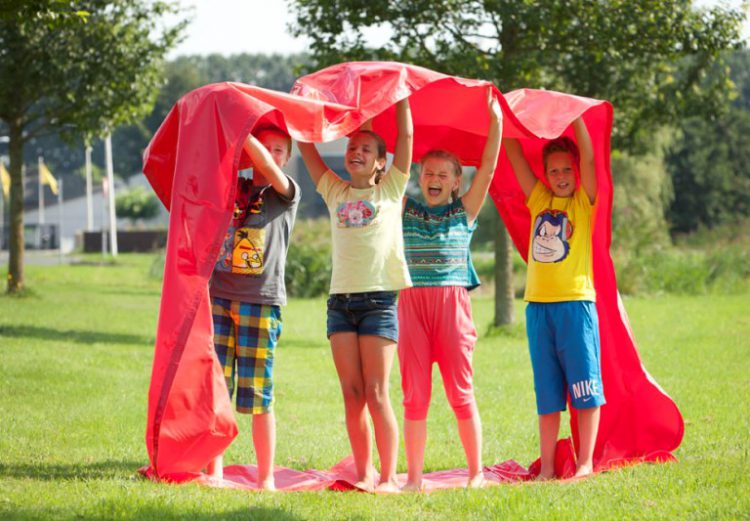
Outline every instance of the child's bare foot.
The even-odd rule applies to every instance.
[[[555,476],[554,469],[546,470],[548,469],[542,469],[539,474],[535,479],[535,481],[545,481],[554,480]]]
[[[259,490],[272,492],[276,491],[275,482],[273,478],[269,478],[258,483],[258,486]]]
[[[380,482],[375,489],[376,492],[393,494],[400,493],[401,491],[395,478],[385,481]]]
[[[369,492],[373,491],[374,485],[374,479],[372,475],[368,475],[353,484],[355,488]]]
[[[473,489],[479,488],[483,488],[486,484],[483,472],[481,471],[468,479],[467,483],[466,488]]]
[[[400,490],[407,493],[414,492],[423,492],[423,486],[421,481],[415,482],[408,481]]]
[[[593,470],[592,465],[579,465],[576,470],[574,477],[578,478],[585,477],[589,476],[593,474]]]

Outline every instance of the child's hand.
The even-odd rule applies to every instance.
[[[491,119],[498,121],[502,120],[502,112],[499,103],[497,99],[494,95],[492,88],[488,88],[488,94],[487,98],[488,108]]]

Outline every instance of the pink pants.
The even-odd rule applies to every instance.
[[[455,286],[441,287],[413,287],[401,291],[398,303],[399,333],[398,351],[404,400],[405,418],[409,420],[424,420],[427,416],[432,391],[432,364],[436,361],[441,373],[447,398],[458,420],[472,418],[475,406],[473,383],[472,355],[477,336],[472,317],[470,300],[466,288]]]

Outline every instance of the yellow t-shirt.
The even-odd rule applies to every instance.
[[[531,214],[531,227],[528,257],[527,280],[524,299],[531,302],[595,301],[596,297],[593,281],[592,248],[592,237],[593,215],[595,209],[582,187],[577,188],[572,197],[561,198],[556,196],[539,180],[526,202]]]
[[[329,210],[332,235],[332,275],[330,293],[357,293],[375,291],[394,291],[412,286],[404,254],[401,217],[402,201],[409,176],[392,166],[376,186],[362,189],[353,188],[350,183],[342,180],[330,170],[323,174],[316,188],[322,196]]]

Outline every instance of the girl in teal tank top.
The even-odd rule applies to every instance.
[[[479,212],[485,198],[497,164],[501,135],[501,111],[497,101],[488,88],[489,131],[481,162],[470,188],[462,197],[458,194],[462,177],[462,165],[455,154],[442,150],[433,150],[422,156],[419,183],[426,205],[408,197],[404,199],[403,232],[406,259],[413,286],[401,291],[398,306],[400,328],[398,350],[405,410],[404,434],[408,468],[408,480],[403,490],[421,490],[422,474],[426,436],[426,418],[430,400],[432,363],[438,363],[449,402],[454,411],[468,466],[467,487],[480,487],[484,482],[481,460],[481,422],[474,399],[471,360],[476,337],[468,291],[478,286],[479,280],[472,264],[469,246]]]

